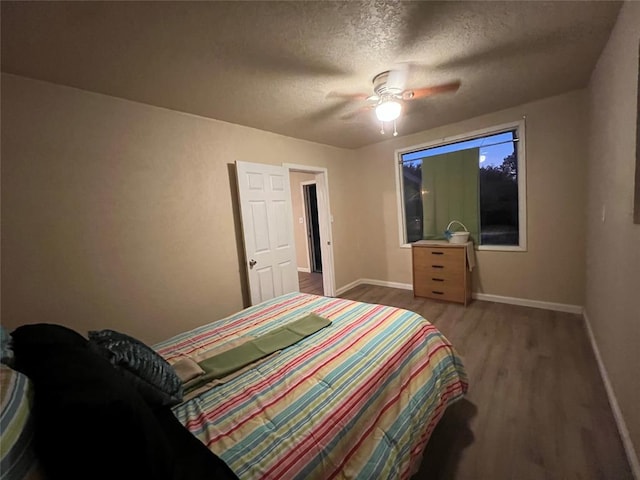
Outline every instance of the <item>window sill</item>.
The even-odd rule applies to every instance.
[[[507,246],[487,245],[483,245],[479,246],[474,244],[474,250],[479,251],[484,251],[507,252],[526,252],[527,250],[526,246]],[[409,243],[410,244],[401,244],[399,248],[406,249],[410,249],[413,245]]]

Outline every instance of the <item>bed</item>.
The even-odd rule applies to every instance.
[[[82,333],[60,324],[40,323],[26,324],[6,333],[0,324],[0,427],[0,479],[99,480],[152,478],[156,480],[247,479],[407,479],[418,469],[425,445],[447,406],[466,395],[467,379],[464,366],[450,343],[433,325],[416,313],[393,307],[299,293],[290,293],[150,346],[122,332],[107,329]],[[257,344],[274,348],[247,364],[209,379],[210,370],[186,381],[183,365],[208,366]],[[303,333],[287,344],[264,342],[284,338],[281,332]]]
[[[226,318],[178,335],[152,347],[171,364],[209,352],[220,352],[266,333],[312,312],[330,321],[329,326],[241,371],[194,391],[171,409],[180,422],[233,470],[240,479],[260,479],[409,478],[419,467],[425,445],[447,406],[464,396],[468,386],[464,365],[448,340],[432,324],[416,313],[393,307],[299,293],[291,293],[243,310]]]

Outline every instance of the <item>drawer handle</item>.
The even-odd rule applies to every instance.
[[[443,282],[444,280],[445,279],[436,278],[432,278],[433,281],[439,282]]]
[[[432,265],[432,268],[436,268],[441,269],[445,267],[441,265],[440,265]]]
[[[444,294],[444,292],[438,291],[432,291],[433,294],[442,295]]]
[[[443,252],[435,251],[431,251],[431,254],[434,255],[442,255],[445,253]]]

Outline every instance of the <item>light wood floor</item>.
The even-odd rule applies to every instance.
[[[322,273],[311,272],[313,273],[298,272],[298,275],[300,291],[306,293],[319,295],[323,295],[323,278]]]
[[[463,359],[469,375],[470,387],[467,397],[448,408],[427,446],[421,468],[412,480],[559,480],[580,479],[633,480],[593,353],[582,320],[578,315],[475,300],[467,306],[416,298],[411,291],[365,285],[360,285],[339,296],[355,300],[396,306],[417,312],[436,325],[453,344]]]

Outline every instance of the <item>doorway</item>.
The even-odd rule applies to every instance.
[[[318,210],[317,185],[315,179],[311,181],[302,181],[300,185],[300,190],[304,220],[304,237],[305,249],[300,249],[306,253],[306,260],[308,268],[299,268],[298,275],[299,287],[301,292],[309,293],[319,295],[324,295],[322,267],[322,260]]]
[[[301,292],[327,296],[335,296],[335,272],[334,272],[330,206],[329,202],[327,168],[288,164],[283,165],[289,169],[293,210],[293,222],[297,254],[299,287]]]
[[[322,262],[321,253],[320,234],[318,218],[317,199],[317,191],[316,182],[307,184],[303,183],[302,186],[304,194],[304,202],[305,206],[308,248],[310,258],[309,263],[311,272],[322,273]]]

